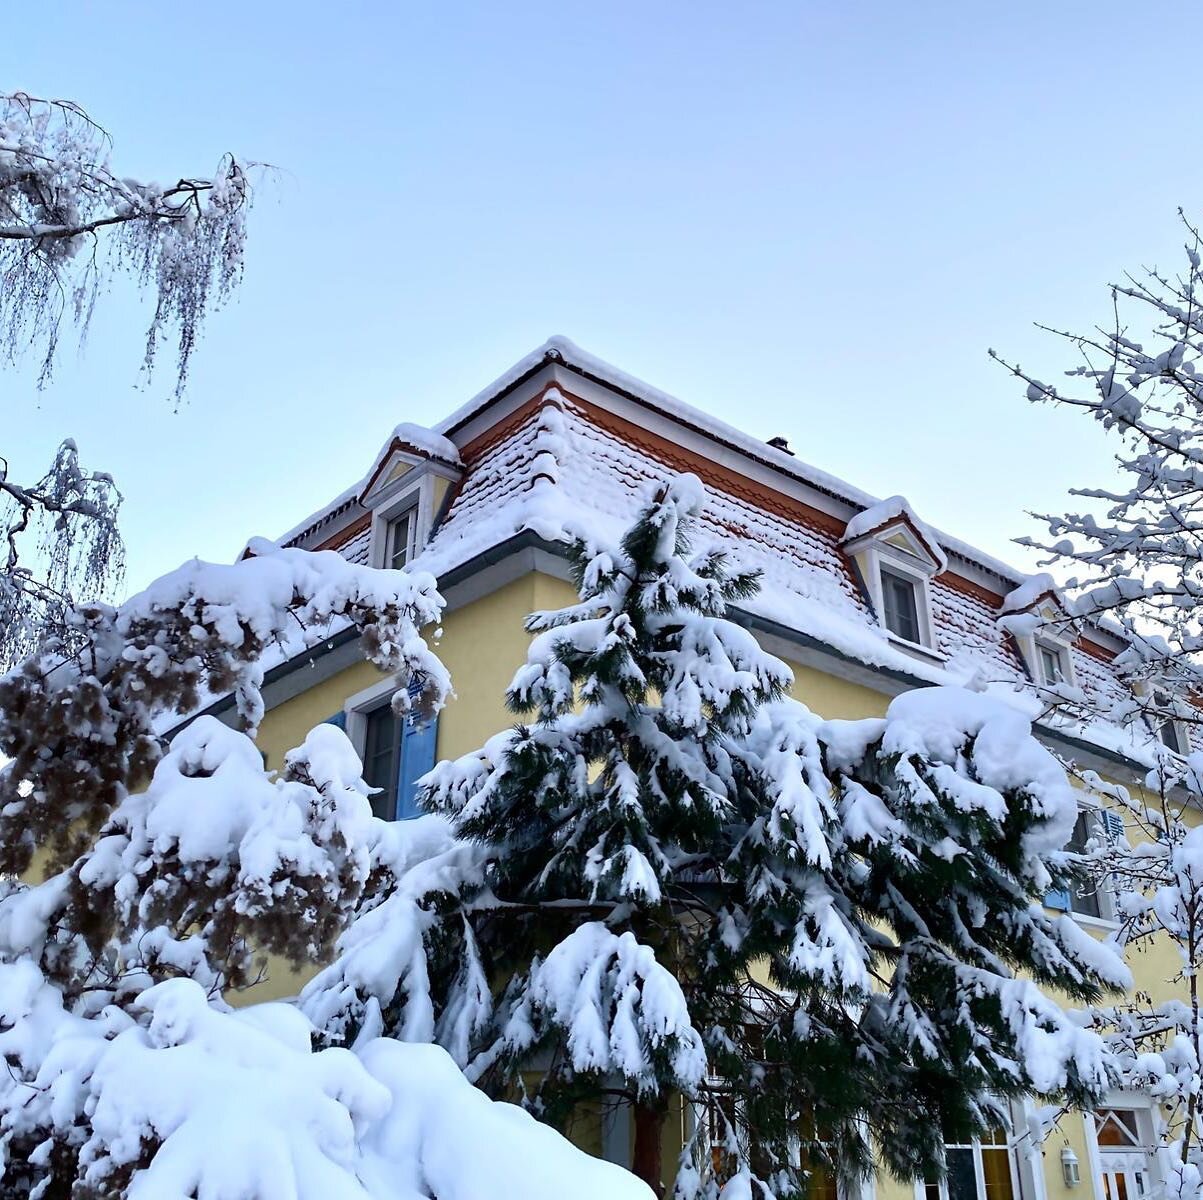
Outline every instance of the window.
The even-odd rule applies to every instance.
[[[881,579],[884,623],[889,631],[910,642],[917,643],[922,642],[916,595],[916,586],[913,581],[890,571],[881,569]]]
[[[924,1184],[924,1200],[1016,1200],[1018,1193],[1013,1157],[1007,1145],[1005,1131],[996,1128],[980,1139],[966,1144],[950,1144],[945,1147],[947,1174],[943,1182],[930,1181]]]
[[[1141,1136],[1141,1114],[1134,1109],[1114,1108],[1101,1108],[1094,1112],[1095,1138],[1099,1154],[1099,1164],[1103,1185],[1103,1200],[1139,1200],[1151,1191],[1153,1182],[1146,1142]]]
[[[386,565],[392,569],[402,569],[413,556],[414,549],[415,511],[411,508],[390,522],[388,528],[388,539],[386,553]]]
[[[1161,725],[1158,732],[1160,739],[1165,746],[1174,752],[1180,754],[1185,753],[1182,743],[1182,739],[1176,722],[1172,719],[1167,719]]]
[[[1065,681],[1065,674],[1063,652],[1060,648],[1043,643],[1038,643],[1038,651],[1040,667],[1041,681],[1047,685],[1054,685]]]
[[[366,714],[363,757],[364,780],[372,787],[381,789],[371,797],[372,812],[387,821],[395,818],[397,810],[398,756],[400,741],[398,721],[389,704],[384,704]]]
[[[1154,701],[1159,711],[1154,717],[1155,726],[1159,740],[1174,753],[1185,754],[1189,752],[1189,747],[1183,731],[1173,714],[1175,710],[1172,698],[1164,692],[1155,692]],[[1163,717],[1166,712],[1170,714]]]
[[[376,791],[370,798],[373,813],[384,820],[405,819],[420,815],[421,811],[417,804],[418,780],[435,766],[437,743],[437,719],[422,721],[416,717],[398,718],[392,711],[391,700],[396,685],[386,680],[348,700],[349,723],[346,727],[353,744],[360,752],[365,782]],[[411,701],[421,689],[417,680],[410,683]]]
[[[1103,916],[1100,893],[1097,882],[1091,880],[1083,883],[1079,888],[1071,889],[1069,896],[1069,907],[1073,912],[1092,917],[1099,918]],[[1098,820],[1092,811],[1084,809],[1079,812],[1068,847],[1072,851],[1079,854],[1087,853],[1088,844],[1099,837],[1100,831]]]

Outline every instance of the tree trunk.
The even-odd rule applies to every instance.
[[[661,1179],[662,1163],[662,1136],[666,1113],[663,1106],[635,1103],[634,1108],[634,1141],[632,1171],[647,1184],[658,1198],[663,1196],[664,1185]]]

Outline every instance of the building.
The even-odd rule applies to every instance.
[[[283,545],[336,550],[355,562],[402,567],[416,561],[436,575],[448,608],[439,650],[458,692],[434,726],[399,723],[386,704],[394,684],[361,659],[351,633],[268,671],[260,743],[274,768],[318,721],[338,721],[361,752],[380,816],[411,815],[415,780],[439,758],[463,755],[512,722],[502,696],[526,649],[525,615],[575,600],[564,550],[578,534],[617,534],[628,525],[649,482],[692,471],[708,486],[700,536],[725,545],[738,565],[762,571],[762,592],[733,615],[794,669],[796,696],[826,718],[880,716],[894,694],[934,683],[991,685],[1033,695],[1044,685],[1071,680],[1102,703],[1123,691],[1110,665],[1124,643],[1106,628],[1057,632],[1065,611],[1047,577],[1028,578],[955,538],[930,529],[901,497],[882,502],[797,460],[781,438],[763,443],[599,362],[563,339],[552,339],[442,422],[436,432],[405,424],[396,428],[362,480],[278,540]],[[1152,1146],[1154,1114],[1148,1097],[1118,1094],[1094,1115],[1069,1113],[1040,1151],[1026,1135],[1026,1114],[1016,1113],[1016,1136],[951,1149],[948,1183],[915,1187],[916,1200],[1066,1200],[1069,1196],[1129,1200],[1153,1191],[1160,1172]],[[1133,733],[1100,724],[1044,723],[1039,731],[1051,746],[1108,779],[1134,785],[1142,774]],[[1112,926],[1109,895],[1052,893],[1046,901],[1100,934]],[[1171,947],[1161,945],[1133,964],[1142,990],[1164,995],[1177,968]],[[1116,821],[1084,793],[1075,841],[1084,842]],[[606,1127],[593,1148],[619,1160],[627,1153],[626,1130]],[[1190,744],[1187,727],[1172,723],[1150,733],[1180,751]],[[911,1189],[881,1179],[875,1191],[893,1200]],[[1045,618],[1035,633],[1024,613]],[[212,706],[219,716],[231,710],[228,700]]]

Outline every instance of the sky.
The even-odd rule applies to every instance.
[[[169,355],[149,387],[138,375],[150,300],[121,278],[102,299],[82,355],[70,339],[52,384],[39,392],[34,361],[0,369],[0,447],[17,478],[41,474],[62,437],[75,437],[86,463],[113,473],[122,489],[130,590],[192,556],[229,562],[252,535],[277,536],[360,477],[396,422],[435,423],[551,334],[562,334],[619,367],[758,436],[787,435],[798,456],[878,496],[904,493],[927,522],[1030,570],[1034,563],[1011,539],[1038,531],[1027,512],[1065,509],[1068,487],[1105,481],[1115,447],[1080,414],[1034,406],[986,353],[991,346],[1047,379],[1073,364],[1072,351],[1033,322],[1084,331],[1109,315],[1108,283],[1146,264],[1176,265],[1182,242],[1177,207],[1203,216],[1203,161],[1181,104],[1191,66],[1173,50],[1196,42],[1203,20],[1195,6],[1154,2],[852,3],[611,0],[607,3],[208,2],[199,7],[66,0],[45,10],[19,6],[6,15],[0,88],[76,100],[112,132],[117,173],[164,180],[210,172],[224,152],[270,165],[251,213],[245,282],[232,303],[209,320],[184,405],[172,404]]]

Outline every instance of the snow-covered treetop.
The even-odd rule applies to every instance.
[[[853,516],[847,524],[841,542],[847,544],[885,529],[893,524],[901,522],[909,526],[920,540],[937,565],[937,573],[947,570],[947,558],[933,530],[921,520],[907,499],[899,494],[874,503]]]

